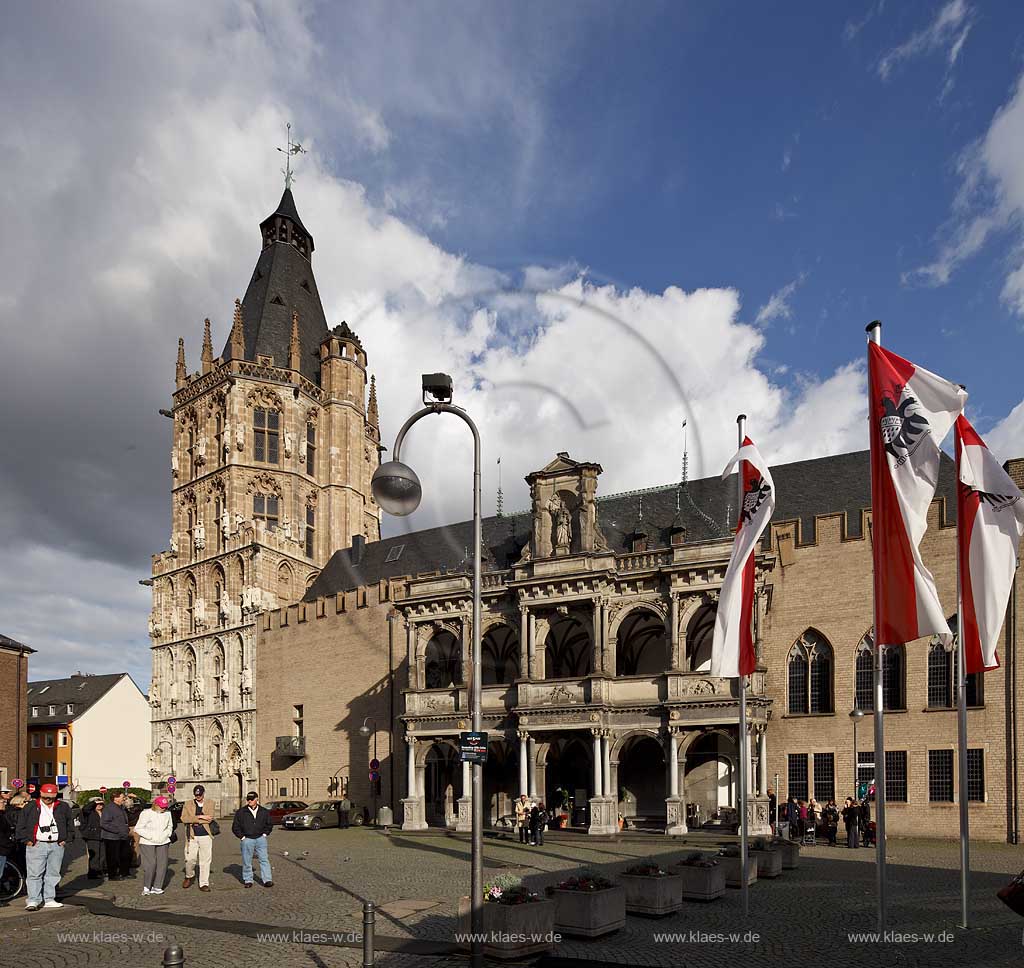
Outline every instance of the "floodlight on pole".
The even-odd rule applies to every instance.
[[[420,503],[422,495],[422,488],[417,475],[409,466],[397,460],[392,460],[380,465],[374,473],[371,482],[371,490],[378,505],[387,513],[397,516],[407,516],[416,510]]]

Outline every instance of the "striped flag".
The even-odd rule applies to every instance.
[[[739,465],[743,486],[743,499],[740,507],[736,534],[717,609],[711,657],[711,675],[718,677],[737,677],[752,674],[755,668],[755,656],[752,632],[756,546],[769,522],[775,507],[774,484],[768,466],[751,440],[745,437],[741,447],[727,465],[722,476],[727,478]]]
[[[1012,586],[1019,546],[1024,530],[1024,496],[963,415],[956,419],[955,434],[958,487],[958,558],[961,606],[961,634],[967,673],[987,671],[999,666],[996,648]]]
[[[880,644],[901,644],[934,633],[948,643],[952,638],[933,578],[921,559],[919,545],[927,527],[927,513],[936,488],[940,463],[940,444],[962,411],[968,395],[961,387],[917,366],[871,342],[869,350],[870,437],[872,474],[872,543],[877,624],[876,641]]]

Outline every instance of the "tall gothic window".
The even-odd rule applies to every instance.
[[[220,467],[223,463],[224,453],[224,443],[223,439],[224,427],[224,415],[218,412],[215,417],[215,430],[214,434],[215,460],[214,466]]]
[[[279,447],[280,415],[277,411],[260,408],[255,408],[253,420],[254,440],[254,457],[256,461],[274,464],[279,464]]]
[[[224,500],[219,494],[215,497],[214,504],[214,545],[217,552],[223,551],[223,529],[221,523],[222,514],[224,506]]]
[[[958,657],[955,649],[959,647],[958,617],[954,614],[948,621],[949,626],[954,635],[954,651],[950,652],[950,681],[951,685],[949,705],[955,707],[958,703],[958,695],[959,673]],[[966,703],[968,707],[975,707],[982,706],[984,701],[983,692],[984,673],[968,673],[966,680]],[[938,640],[932,640],[934,644]]]
[[[882,650],[882,668],[883,710],[902,710],[906,708],[906,670],[905,649],[903,645],[883,645]],[[857,707],[866,711],[874,710],[873,648],[872,633],[868,632],[858,648],[856,663],[856,697]]]
[[[311,507],[307,506],[306,511],[305,550],[307,558],[313,558],[315,554],[315,509]]]
[[[830,713],[834,711],[833,692],[833,651],[826,639],[813,629],[809,629],[795,643],[790,653],[788,673],[789,691],[788,710],[790,714],[813,713]]]
[[[275,495],[267,495],[260,493],[255,493],[253,499],[253,515],[254,521],[263,521],[268,531],[276,531],[279,521],[279,498]]]
[[[195,458],[196,454],[195,441],[195,435],[193,429],[189,428],[187,436],[187,450],[189,462],[189,479],[194,481],[196,474],[196,467]]]
[[[855,707],[862,710],[872,710],[874,706],[873,679],[873,657],[870,645],[863,641],[856,654],[855,677]]]
[[[316,477],[316,427],[313,423],[308,423],[306,429],[306,472],[311,476]]]

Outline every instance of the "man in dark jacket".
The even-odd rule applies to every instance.
[[[20,810],[15,837],[26,845],[26,879],[28,894],[26,910],[35,911],[41,907],[58,908],[64,906],[55,899],[56,887],[60,880],[65,846],[74,836],[71,806],[62,800],[57,800],[58,790],[54,784],[45,784],[41,787],[39,800],[31,800]]]
[[[103,801],[102,797],[96,797],[87,802],[82,810],[81,827],[80,832],[86,844],[88,855],[88,879],[102,879],[104,863],[100,822],[103,806]]]
[[[17,810],[8,807],[12,792],[9,787],[3,787],[0,791],[0,876],[2,876],[10,856],[16,852],[17,843],[15,839],[15,830],[12,822],[17,820]]]
[[[261,879],[263,886],[268,888],[273,886],[267,839],[274,829],[269,811],[260,805],[258,794],[250,791],[246,798],[246,804],[236,811],[232,825],[232,833],[241,840],[242,875],[244,886],[250,889],[253,885],[253,854],[259,859]]]
[[[125,791],[116,791],[109,802],[103,808],[100,821],[101,837],[105,853],[108,877],[108,881],[116,881],[129,876],[132,856],[132,844],[127,812],[125,808]]]
[[[847,837],[847,847],[856,849],[859,845],[860,808],[854,802],[852,798],[848,797],[845,802],[845,805],[842,811],[842,818],[846,827]]]
[[[862,846],[871,846],[874,839],[871,829],[871,810],[869,798],[865,796],[860,806],[860,825]]]

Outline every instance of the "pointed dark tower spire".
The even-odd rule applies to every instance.
[[[203,374],[211,372],[213,368],[213,359],[211,335],[211,327],[210,318],[204,319],[204,331],[201,360]]]
[[[298,312],[293,311],[292,316],[292,325],[289,348],[289,359],[288,366],[290,370],[298,371],[300,367],[300,362],[301,346],[299,334],[299,316]]]
[[[187,381],[187,375],[185,357],[184,342],[184,338],[179,338],[178,347],[176,369],[176,387],[179,389],[185,386]]]
[[[225,359],[244,359],[255,362],[262,358],[269,359],[275,367],[292,369],[314,384],[320,382],[319,347],[329,331],[313,274],[311,260],[314,244],[313,238],[299,217],[291,190],[286,188],[275,211],[260,224],[262,251],[241,304],[240,341],[236,341],[235,328],[223,355]],[[294,316],[298,313],[298,344],[297,363],[293,365]]]
[[[379,442],[380,438],[378,405],[376,392],[375,375],[371,374],[370,382],[368,406],[367,411],[367,422],[373,439]]]
[[[235,359],[243,359],[245,347],[241,302],[236,297],[232,328],[229,338],[229,343],[224,354],[226,358]]]

